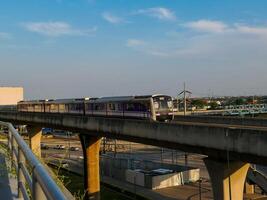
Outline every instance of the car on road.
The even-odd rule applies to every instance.
[[[49,149],[49,146],[43,143],[41,143],[41,149]]]
[[[66,162],[64,160],[61,164],[63,168],[68,168],[69,166],[70,165]]]
[[[56,144],[55,149],[60,149],[61,150],[65,149],[65,146],[63,145],[57,145]]]
[[[79,151],[79,147],[70,147],[70,151]]]

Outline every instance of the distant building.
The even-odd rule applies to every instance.
[[[23,88],[21,87],[0,87],[0,105],[16,105],[19,101],[23,100]]]

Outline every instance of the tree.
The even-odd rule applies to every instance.
[[[218,105],[216,102],[213,101],[209,103],[210,108],[208,109],[213,110],[217,109]]]
[[[242,98],[237,98],[233,101],[233,105],[241,105],[246,104],[246,99]]]
[[[191,102],[192,107],[196,107],[196,108],[200,109],[204,108],[205,105],[207,105],[205,101],[200,99],[193,99]]]

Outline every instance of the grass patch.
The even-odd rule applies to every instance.
[[[63,181],[66,188],[78,199],[83,199],[81,198],[84,194],[84,184],[83,177],[79,175],[72,173],[66,170],[62,169],[59,170],[54,167],[51,168],[55,173],[58,172],[58,175],[64,177]],[[128,195],[123,194],[118,191],[111,188],[110,188],[106,185],[101,184],[101,200],[130,200],[134,199],[127,196]]]

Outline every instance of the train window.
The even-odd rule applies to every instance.
[[[118,103],[117,106],[118,110],[121,111],[122,109],[122,104]]]
[[[125,105],[125,110],[128,111],[144,111],[142,112],[147,111],[147,107],[143,104],[139,103],[128,103],[126,104]]]
[[[97,104],[96,103],[94,107],[95,109],[96,110],[105,110],[105,104],[101,103]]]
[[[89,104],[90,110],[94,110],[94,104]]]
[[[173,102],[172,101],[168,101],[167,104],[168,104],[168,108],[172,108],[173,106]]]
[[[140,104],[140,111],[147,112],[148,108],[149,107],[143,104]]]
[[[111,103],[109,103],[109,110],[115,110],[115,104]]]
[[[159,103],[158,102],[154,102],[154,105],[155,109],[159,109]]]
[[[85,104],[85,109],[88,110],[93,110],[92,107],[93,109],[93,104]]]
[[[55,104],[51,104],[50,107],[51,110],[55,110],[56,109],[56,105]]]
[[[134,105],[131,103],[127,103],[126,106],[126,111],[134,111]]]
[[[99,110],[99,105],[97,104],[94,105],[94,110]]]
[[[65,104],[59,104],[59,108],[60,110],[64,110],[65,108]]]
[[[83,104],[79,103],[80,104],[76,104],[76,107],[75,105],[76,110],[82,110],[83,108]]]
[[[75,104],[68,104],[70,105],[69,109],[71,110],[75,110]]]

